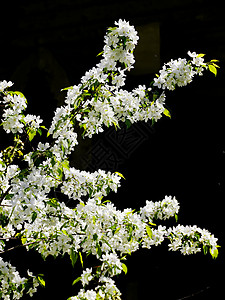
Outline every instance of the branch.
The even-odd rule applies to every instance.
[[[11,185],[6,191],[3,195],[2,193],[2,196],[0,198],[0,206],[2,202],[9,192],[12,187]]]
[[[5,251],[0,251],[0,254],[3,254],[16,249],[20,247],[25,247],[32,244],[37,243],[37,241],[32,241],[34,242],[31,242],[24,244],[17,245],[8,249],[4,250]]]
[[[182,300],[187,299],[192,297],[196,297],[195,296],[200,294],[204,292],[209,289],[210,289],[210,286],[207,286],[207,287],[196,292],[191,294],[178,299],[176,300]]]

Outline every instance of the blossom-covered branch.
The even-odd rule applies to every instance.
[[[206,230],[193,226],[185,226],[179,225],[167,228],[162,222],[170,218],[177,220],[180,205],[175,197],[169,196],[158,202],[149,201],[138,211],[127,208],[119,211],[111,201],[103,199],[111,191],[116,192],[120,186],[123,175],[118,172],[113,173],[99,170],[92,173],[80,170],[70,166],[69,156],[78,144],[76,126],[83,128],[83,137],[90,137],[110,126],[120,127],[121,122],[125,122],[127,126],[139,121],[158,121],[163,115],[171,116],[165,105],[166,91],[189,84],[196,75],[201,75],[207,68],[216,75],[217,59],[205,64],[204,55],[188,52],[189,60],[184,59],[172,60],[164,66],[150,86],[140,85],[130,92],[124,89],[126,74],[133,66],[135,61],[133,53],[138,40],[137,32],[128,22],[120,20],[112,27],[108,28],[105,38],[105,44],[100,62],[81,78],[81,83],[65,89],[67,93],[64,105],[56,109],[50,128],[46,129],[39,116],[25,115],[27,101],[23,93],[10,91],[13,82],[0,81],[0,93],[1,125],[4,131],[14,137],[11,145],[0,152],[0,254],[5,253],[22,246],[28,250],[33,249],[40,253],[43,258],[68,254],[73,266],[79,259],[83,267],[83,259],[91,253],[98,261],[98,266],[86,268],[73,283],[81,284],[81,289],[77,296],[72,296],[70,300],[79,300],[120,299],[121,294],[112,277],[128,271],[125,262],[127,256],[141,248],[150,248],[167,241],[169,250],[179,251],[183,254],[190,254],[202,251],[205,255],[208,251],[215,259],[218,254],[217,238]],[[0,258],[0,296],[4,299],[21,298],[25,292],[32,296],[39,284],[45,286],[42,275],[33,276],[28,270],[28,278],[22,278],[12,265]],[[41,138],[36,147],[31,144],[37,133]],[[8,241],[13,239],[17,245],[9,248]],[[90,280],[94,288],[89,288]]]

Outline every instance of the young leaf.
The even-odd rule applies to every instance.
[[[134,209],[131,211],[126,213],[127,216],[131,214],[134,214],[132,213],[136,210]]]
[[[61,164],[63,168],[68,169],[66,170],[70,170],[69,165],[69,161],[68,160],[64,160]]]
[[[130,120],[126,119],[125,123],[127,127],[128,130],[132,124]]]
[[[147,222],[152,226],[156,226],[156,224],[151,222]]]
[[[204,54],[198,54],[197,57],[204,57],[206,55]]]
[[[217,64],[213,63],[211,64],[217,68],[220,68]]]
[[[97,55],[97,57],[103,54],[105,52],[103,51],[101,52]]]
[[[48,201],[46,203],[51,206],[55,208],[57,208],[59,205],[56,199],[53,198]]]
[[[93,236],[93,240],[96,241],[98,239],[98,235],[95,233]]]
[[[39,275],[37,278],[38,280],[41,285],[41,286],[45,287],[45,282],[43,278]]]
[[[206,255],[208,251],[208,246],[207,245],[203,245],[203,251],[204,255]]]
[[[22,236],[21,241],[23,245],[25,244],[27,239],[25,238],[27,237],[23,237]]]
[[[218,255],[218,249],[211,250],[213,249],[211,247],[210,249],[210,253],[213,259],[216,259]]]
[[[163,114],[168,117],[171,118],[171,114],[170,114],[169,110],[165,109],[164,110]]]
[[[29,141],[32,141],[36,134],[36,130],[34,129],[29,129],[27,133],[28,135]]]
[[[147,225],[146,226],[146,230],[148,235],[151,240],[152,237],[152,232],[151,228]]]
[[[83,260],[81,252],[79,252],[80,261],[82,266],[83,269]]]
[[[63,170],[60,168],[58,168],[57,171],[59,176],[59,180],[62,180],[63,176]]]
[[[96,243],[96,251],[99,257],[101,257],[102,253],[101,247],[100,247],[99,243]]]
[[[23,93],[22,93],[18,91],[9,91],[7,92],[11,95],[15,95],[20,96],[25,99],[26,99]]]
[[[39,128],[38,127],[37,132],[38,132],[41,137],[42,135],[42,130]]]
[[[115,172],[115,173],[124,179],[126,178],[121,174],[122,173],[117,172]]]
[[[209,69],[211,73],[212,72],[216,77],[217,73],[217,70],[215,66],[213,65],[209,65]]]
[[[175,220],[177,223],[178,219],[178,216],[175,212],[174,218],[175,216]]]
[[[61,89],[61,91],[65,91],[73,88],[73,86],[71,86]]]
[[[77,252],[74,251],[74,249],[71,249],[70,252],[70,257],[72,264],[72,266],[73,268],[77,260],[78,256]]]
[[[32,223],[36,220],[37,216],[37,212],[33,211],[32,216]]]
[[[126,265],[123,263],[122,266],[122,268],[126,276],[128,270]]]
[[[74,285],[81,280],[81,277],[79,277],[73,281],[72,285]]]

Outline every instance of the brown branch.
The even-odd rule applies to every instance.
[[[4,250],[5,251],[0,251],[0,254],[3,254],[16,249],[20,247],[25,247],[29,245],[37,243],[37,241],[32,241],[34,242],[31,242],[24,244],[17,245],[8,249]]]

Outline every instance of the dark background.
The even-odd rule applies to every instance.
[[[140,38],[136,53],[136,68],[128,75],[126,88],[130,89],[141,84],[148,84],[164,62],[172,58],[185,57],[188,50],[207,54],[206,59],[219,59],[221,68],[216,78],[209,72],[202,77],[196,78],[192,84],[167,94],[167,104],[172,113],[172,119],[164,118],[153,127],[149,124],[136,124],[127,130],[123,128],[116,132],[112,129],[80,144],[73,156],[73,164],[79,168],[93,171],[99,168],[123,173],[126,178],[117,194],[109,197],[120,208],[132,207],[137,209],[145,204],[146,199],[157,201],[163,199],[165,195],[175,195],[181,204],[178,223],[199,226],[207,229],[219,237],[220,255],[214,262],[209,255],[182,256],[178,253],[168,252],[166,246],[154,248],[150,251],[141,250],[128,259],[128,274],[121,277],[118,282],[125,300],[148,299],[222,299],[225,295],[222,277],[224,273],[224,169],[225,152],[224,131],[225,72],[225,33],[224,10],[221,2],[198,0],[169,1],[149,0],[129,1],[55,0],[17,1],[12,3],[8,1],[1,6],[1,48],[0,80],[6,79],[15,82],[14,89],[23,92],[29,101],[29,113],[39,114],[49,124],[55,108],[61,104],[65,95],[59,89],[78,83],[81,76],[98,62],[97,54],[102,51],[104,35],[107,27],[111,26],[120,18],[125,19],[137,28]],[[79,274],[79,265],[73,270],[68,259],[56,259],[48,258],[44,264],[38,255],[21,250],[10,254],[9,259],[16,263],[21,270],[28,268],[34,272],[45,273],[47,287],[35,295],[33,299],[65,299],[74,294],[70,284]],[[6,141],[1,136],[1,146]]]

